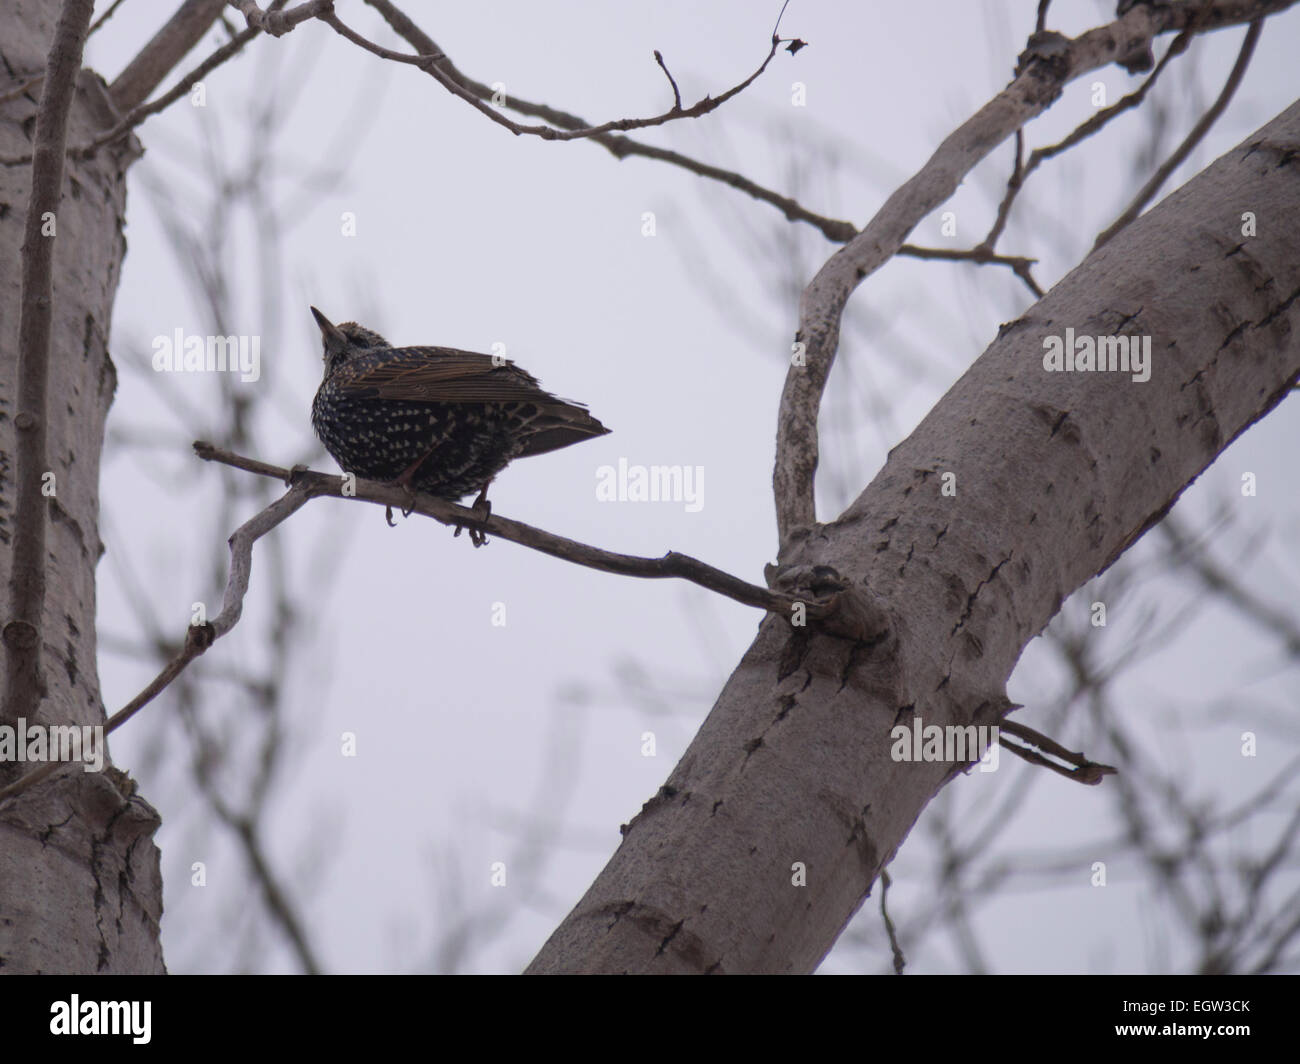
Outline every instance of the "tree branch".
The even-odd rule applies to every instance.
[[[735,172],[710,165],[675,151],[650,145],[618,134],[596,134],[587,139],[605,148],[617,159],[638,156],[676,166],[703,177],[725,184],[778,209],[788,220],[807,223],[820,231],[830,240],[840,244],[852,238],[858,230],[852,223],[823,216],[804,207],[795,200],[768,189]],[[403,12],[387,0],[366,0],[388,23],[390,27],[421,53],[441,53],[442,49]],[[557,128],[575,130],[588,128],[589,124],[585,119],[567,112],[510,95],[506,97],[505,107],[517,113],[543,119]],[[494,95],[490,86],[464,75],[450,59],[443,58],[437,65],[446,75],[480,100],[490,99]]]
[[[202,80],[214,69],[241,51],[245,44],[258,35],[260,30],[244,30],[215,51],[195,68],[180,78],[175,86],[165,94],[150,103],[137,106],[111,129],[98,136],[89,143],[74,150],[86,159],[92,156],[101,148],[122,138],[149,117],[161,112],[191,91],[195,83]]]
[[[1016,164],[996,216],[994,224],[979,247],[992,249],[1003,231],[1013,204],[1028,177],[1045,161],[1062,153],[1101,130],[1115,118],[1142,103],[1171,60],[1185,52],[1197,29],[1193,26],[1183,30],[1166,51],[1152,72],[1136,90],[1124,96],[1114,104],[1100,110],[1083,122],[1057,143],[1033,150],[1026,164],[1022,166],[1023,142],[1023,130],[1016,131],[1017,145]]]
[[[1210,0],[1184,0],[1159,6],[1136,6],[1115,22],[1061,43],[1049,54],[1028,53],[1014,81],[948,137],[924,166],[895,192],[865,228],[825,263],[801,295],[797,340],[803,343],[805,357],[789,369],[778,414],[777,453],[773,479],[780,542],[784,545],[798,530],[811,527],[816,521],[814,486],[818,460],[817,425],[821,398],[838,346],[840,323],[846,301],[860,283],[896,254],[906,237],[923,218],[952,195],[963,178],[998,145],[1030,119],[1045,111],[1059,96],[1065,84],[1087,72],[1128,57],[1161,33],[1192,28],[1200,32],[1258,18],[1292,5],[1296,0]]]
[[[706,96],[690,107],[682,108],[679,95],[673,107],[661,114],[645,118],[615,119],[599,125],[575,127],[569,124],[524,125],[513,121],[501,113],[501,109],[486,102],[493,92],[476,93],[443,68],[444,56],[440,49],[419,47],[426,57],[412,56],[404,57],[391,53],[385,56],[413,64],[431,75],[451,93],[465,101],[486,117],[517,135],[533,135],[545,140],[564,141],[599,137],[613,132],[660,126],[682,118],[696,118],[711,113],[752,84],[767,68],[783,40],[774,35],[767,56],[751,75],[717,97]],[[343,24],[331,10],[317,14],[318,18],[349,39],[378,54],[380,49]]]
[[[1009,256],[995,253],[983,245],[968,249],[949,249],[920,247],[904,243],[898,250],[897,255],[927,260],[968,261],[978,264],[996,264],[1008,266],[1026,285],[1037,299],[1044,294],[1032,275],[1031,267],[1038,260],[1019,256]]]
[[[183,647],[142,691],[105,722],[105,734],[111,733],[151,702],[177,678],[189,664],[234,627],[242,613],[242,605],[250,583],[253,544],[276,527],[318,494],[309,484],[299,484],[242,525],[229,537],[231,565],[220,613],[208,623],[189,626]],[[0,790],[0,802],[21,792],[50,776],[68,762],[50,761]]]
[[[236,9],[244,16],[248,28],[264,32],[273,37],[283,36],[303,21],[314,18],[323,18],[333,12],[334,6],[333,0],[306,0],[295,8],[281,12],[272,9],[265,12],[261,10],[255,0],[227,0]]]
[[[260,30],[248,29],[238,34],[180,79],[172,89],[152,102],[136,106],[111,128],[105,131],[86,144],[73,147],[67,151],[81,158],[91,158],[102,148],[121,139],[148,118],[162,111],[189,93],[196,82],[201,80],[217,67],[240,52],[246,43],[259,35]],[[0,165],[15,165],[30,161],[30,154],[9,158],[0,158]],[[287,0],[273,0],[272,9],[282,6]]]
[[[412,500],[401,487],[356,479],[355,492],[343,493],[343,477],[310,471],[292,470],[231,453],[200,440],[193,446],[198,457],[292,484],[287,492],[245,523],[229,538],[231,561],[221,612],[206,623],[189,627],[184,646],[145,689],[106,722],[105,733],[111,733],[148,704],[182,673],[187,665],[237,624],[250,583],[253,544],[315,497],[351,498],[392,507],[408,506]],[[474,525],[499,537],[578,565],[611,573],[644,578],[681,578],[739,602],[773,612],[786,618],[831,619],[836,600],[795,596],[750,584],[690,556],[671,551],[660,558],[646,558],[605,551],[493,514],[482,522],[474,510],[419,493],[411,510],[453,527]],[[0,801],[26,790],[62,767],[60,762],[49,762],[0,790]]]
[[[186,0],[179,9],[134,58],[109,87],[110,94],[119,111],[127,112],[142,104],[180,60],[196,45],[221,13],[225,0]]]
[[[292,491],[305,491],[307,498],[321,497],[352,498],[389,507],[399,507],[457,528],[468,526],[571,563],[609,573],[650,579],[681,578],[749,606],[773,612],[788,618],[800,605],[809,620],[823,618],[830,613],[831,601],[810,597],[800,597],[753,585],[690,556],[671,551],[657,559],[605,551],[492,513],[485,521],[470,508],[420,493],[412,497],[398,486],[357,479],[354,490],[344,491],[344,477],[312,471],[292,470],[231,453],[204,441],[195,441],[194,448],[199,457],[263,476],[293,483]],[[248,585],[245,579],[239,598]]]
[[[1250,23],[1236,61],[1218,97],[1170,156],[1156,171],[1117,220],[1097,237],[1093,250],[1101,246],[1136,218],[1173,172],[1188,156],[1222,114],[1238,88],[1250,63],[1263,26],[1263,19],[1256,19]]]
[[[1003,718],[999,725],[1000,732],[1013,736],[1020,742],[1000,742],[1003,747],[1029,763],[1050,769],[1074,781],[1090,785],[1100,784],[1105,776],[1118,773],[1114,767],[1093,762],[1079,752],[1070,751],[1042,733],[1024,724]],[[1041,755],[1037,750],[1066,763],[1062,764]]]

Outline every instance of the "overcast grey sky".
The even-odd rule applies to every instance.
[[[598,146],[511,136],[415,70],[384,63],[313,22],[278,40],[260,38],[207,81],[205,108],[182,102],[138,131],[148,153],[131,173],[125,269],[113,320],[112,353],[121,373],[109,430],[158,438],[160,449],[110,448],[103,469],[104,542],[136,573],[167,630],[183,631],[194,601],[220,601],[212,551],[233,529],[213,526],[212,488],[223,473],[191,456],[188,441],[215,436],[213,381],[195,374],[177,382],[189,409],[168,401],[130,361],[148,359],[153,337],[211,328],[166,245],[149,185],[164,183],[202,220],[212,195],[203,174],[239,160],[257,99],[274,92],[292,107],[274,138],[272,193],[284,224],[280,286],[260,292],[246,215],[222,234],[238,313],[228,331],[262,337],[262,380],[278,398],[258,409],[266,460],[288,466],[314,448],[308,410],[322,370],[312,303],[336,321],[356,319],[394,342],[505,350],[556,394],[586,402],[612,435],[510,466],[491,491],[496,512],[609,549],[652,555],[679,549],[756,582],[777,548],[770,487],[776,410],[795,321],[794,295],[834,247],[739,193],[653,161],[615,159]],[[292,768],[275,791],[269,846],[330,971],[427,971],[453,881],[465,906],[486,915],[487,938],[463,962],[468,971],[518,971],[618,846],[618,829],[662,783],[755,630],[760,614],[682,583],[627,580],[577,568],[499,540],[479,551],[434,523],[411,518],[390,530],[376,507],[319,499],[276,532],[315,628],[312,646],[290,672]],[[797,56],[780,53],[760,80],[711,116],[637,134],[797,195],[815,210],[863,224],[948,133],[1008,81],[1037,4],[952,0],[899,4],[792,0],[781,32],[810,42]],[[412,3],[405,8],[469,76],[597,121],[658,113],[672,98],[651,51],[659,48],[689,102],[740,82],[762,60],[779,4],[747,1]],[[1007,271],[901,260],[890,264],[857,292],[826,404],[820,514],[833,516],[1030,296]],[[1224,753],[1256,706],[1295,711],[1296,669],[1225,613],[1213,612],[1123,678],[1118,700],[1161,763],[1186,757],[1202,790],[1228,803],[1252,792],[1295,748],[1274,743],[1248,766]],[[1157,964],[1161,897],[1120,868],[1109,886],[1008,894],[975,915],[999,971],[1144,971]],[[113,738],[114,760],[132,770],[163,815],[164,949],[174,971],[226,971],[235,962],[212,923],[247,878],[238,853],[203,821],[183,763],[137,770],[147,736],[174,711],[165,698]],[[1044,288],[1075,264],[1152,166],[1146,118],[1137,113],[1037,175],[1000,248],[1037,257]],[[1231,447],[1177,506],[1197,528],[1222,504],[1259,537],[1231,564],[1263,595],[1297,587],[1296,403],[1289,402]],[[1293,100],[1300,10],[1270,20],[1247,78],[1225,116],[1165,189],[1174,189]],[[1107,835],[1106,804],[1097,791],[1050,776],[1037,784],[1007,839],[1011,853]],[[1245,30],[1198,39],[1152,97],[1169,119],[1161,159],[1219,90]],[[705,505],[598,501],[597,468],[619,462],[703,467]],[[970,247],[986,232],[1012,161],[1005,145],[953,197],[959,235],[943,237],[936,213],[913,234],[917,244]],[[88,63],[111,80],[172,5],[129,0],[89,45]],[[1110,67],[1078,82],[1026,135],[1030,147],[1053,142],[1092,113],[1092,81],[1104,82],[1111,103],[1139,81]],[[265,554],[259,546],[244,619],[204,666],[263,661]],[[1012,679],[1023,721],[1063,683],[1059,666],[1035,644]],[[895,918],[926,897],[925,815],[893,868]],[[1145,607],[1174,608],[1175,592],[1155,581],[1140,599],[1114,604],[1104,638],[1118,652],[1143,628]],[[103,653],[104,702],[115,710],[153,674],[147,664]],[[134,632],[115,557],[100,563],[101,629]],[[505,888],[490,885],[491,863],[518,855],[533,811],[552,833],[536,865],[510,865]],[[1110,19],[1114,4],[1056,0],[1050,24],[1071,35]],[[1003,772],[957,780],[945,801],[981,802],[1026,768],[1006,757]],[[373,40],[406,51],[369,7],[340,2],[339,15]],[[936,938],[908,955],[914,972],[954,970],[948,943]],[[889,956],[836,949],[823,971],[886,970]],[[346,168],[339,187],[304,191],[293,178],[329,164]],[[213,683],[202,712],[219,720],[237,691]],[[626,682],[638,668],[663,696],[659,713]],[[269,942],[263,970],[294,970],[280,941]],[[1259,497],[1240,498],[1240,471],[1259,474]],[[357,734],[358,757],[340,757],[341,733]],[[190,886],[192,862],[207,863],[208,887]],[[213,31],[183,66],[192,66],[222,38]],[[1086,588],[1065,607],[1082,617],[1092,599]],[[656,733],[657,756],[641,756],[644,732]],[[341,235],[344,213],[356,216],[356,236]],[[336,570],[322,595],[321,565]]]

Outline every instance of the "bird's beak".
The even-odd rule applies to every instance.
[[[326,341],[333,340],[339,342],[345,339],[335,325],[328,320],[317,308],[311,305],[310,309],[321,331],[323,337]]]
[[[310,309],[321,331],[327,363],[332,353],[336,355],[346,350],[348,342],[343,333],[313,305]]]

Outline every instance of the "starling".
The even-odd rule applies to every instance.
[[[312,426],[328,452],[344,470],[368,479],[397,483],[453,502],[478,491],[475,508],[491,512],[485,496],[490,482],[512,459],[544,453],[610,432],[580,404],[563,400],[545,391],[534,377],[504,358],[442,347],[393,347],[379,335],[351,321],[336,326],[312,306],[324,344],[324,378],[312,404]],[[483,536],[471,534],[478,546]]]

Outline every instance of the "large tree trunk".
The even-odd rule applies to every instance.
[[[47,381],[45,465],[53,477],[54,497],[43,497],[45,594],[39,627],[40,686],[33,725],[101,725],[106,721],[96,675],[95,572],[102,549],[98,529],[99,462],[116,376],[106,345],[124,249],[125,171],[136,153],[133,145],[102,151],[90,160],[66,156],[53,238],[52,330]],[[90,772],[74,767],[0,804],[0,972],[159,972],[164,970],[159,935],[162,892],[158,851],[150,839],[160,820],[118,771]],[[31,188],[32,166],[0,165],[0,488],[0,621],[5,627],[5,672],[0,690],[10,690],[9,671],[22,656],[23,625],[14,624],[14,533],[21,519],[15,487],[18,430],[15,425],[21,286],[21,249]],[[46,68],[60,3],[6,4],[0,11],[0,93]],[[84,69],[79,75],[68,124],[68,144],[83,144],[116,119],[104,83]],[[0,106],[0,156],[11,158],[31,153],[41,84]],[[0,724],[14,726],[29,707],[20,700],[8,701],[0,712]],[[0,785],[7,784],[36,765],[0,763]]]
[[[811,594],[841,581],[850,588],[835,630],[792,627],[789,618],[769,616],[666,785],[632,822],[617,853],[532,963],[531,972],[808,972],[817,966],[931,798],[963,765],[892,760],[890,729],[919,715],[926,725],[996,724],[1009,708],[1004,684],[1027,643],[1045,627],[1070,593],[1105,568],[1161,517],[1184,489],[1233,439],[1278,403],[1300,375],[1300,104],[1295,105],[1094,253],[997,339],[890,458],[862,495],[835,522],[801,530],[783,549],[776,581]],[[1069,327],[1079,336],[1151,336],[1151,379],[1137,384],[1128,373],[1045,373],[1043,340]],[[1258,235],[1242,235],[1246,212],[1253,214]],[[955,474],[955,497],[941,491],[948,473]]]

